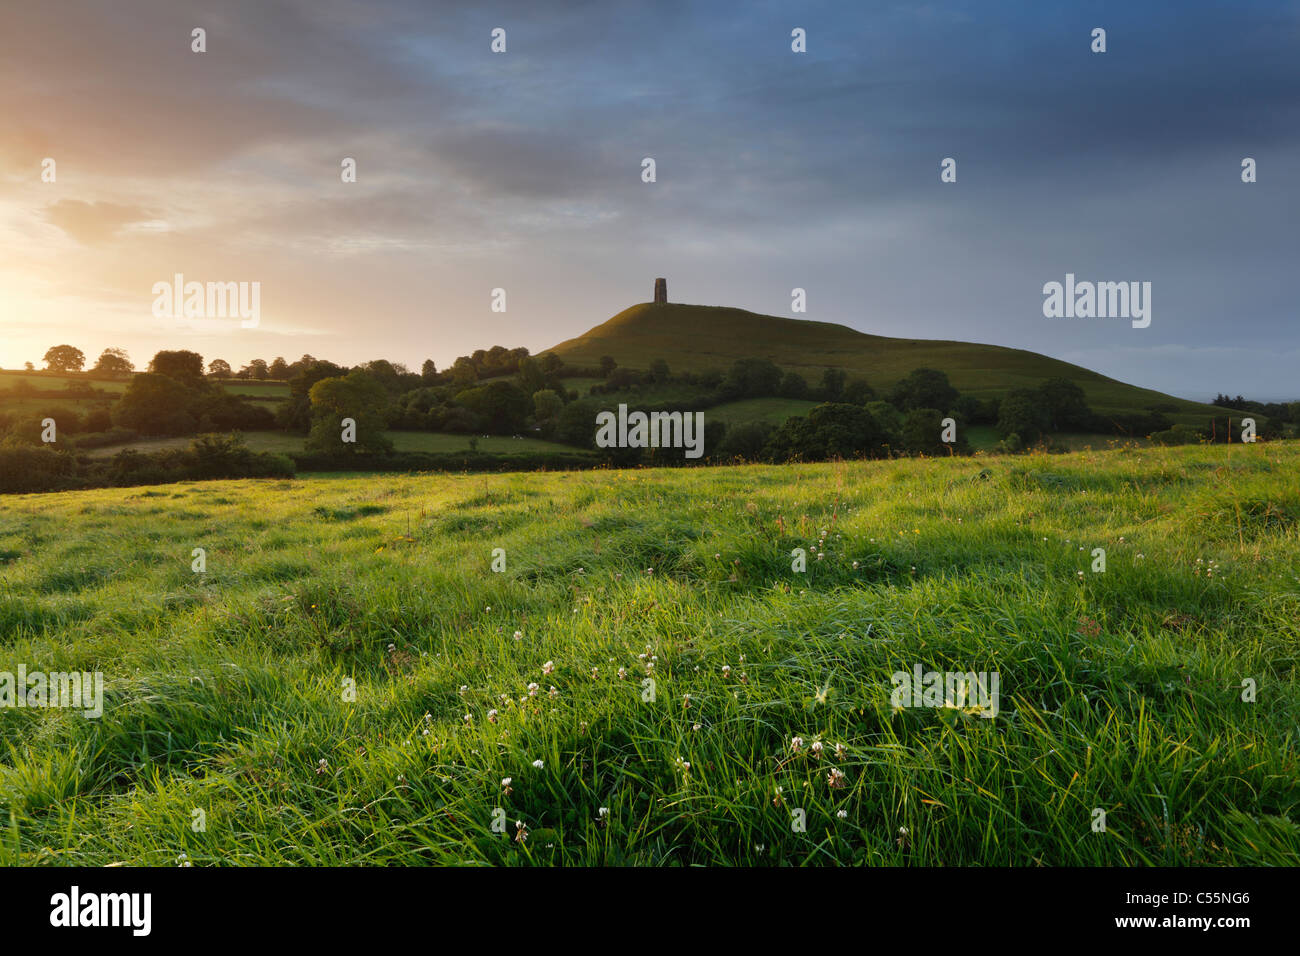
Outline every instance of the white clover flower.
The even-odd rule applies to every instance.
[[[791,750],[796,753],[800,750],[803,744],[803,739],[798,736],[791,737]]]
[[[836,815],[838,819],[846,819],[848,815],[848,811],[842,809],[838,811]]]
[[[513,635],[514,640],[518,641],[522,639],[523,636],[521,631],[516,630]]]
[[[540,759],[533,761],[532,766],[537,769],[543,769],[544,765],[543,760]]]
[[[544,675],[549,675],[554,671],[555,667],[554,662],[549,660],[543,664],[542,671]]]

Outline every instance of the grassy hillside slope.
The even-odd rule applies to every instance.
[[[247,864],[426,863],[1293,864],[1300,850],[1300,692],[1296,671],[1300,633],[1300,444],[1084,452],[1056,457],[477,476],[341,476],[288,481],[240,481],[8,497],[0,501],[0,670],[103,670],[108,701],[98,721],[71,711],[5,710],[0,725],[0,864]],[[935,670],[999,672],[1001,704],[994,720],[953,709],[893,709],[890,674],[918,665]],[[790,570],[794,547],[809,551],[806,574]],[[207,572],[191,571],[194,547],[207,548]],[[1107,550],[1106,572],[1091,571],[1094,547]],[[506,570],[492,572],[493,548],[506,549]],[[1241,700],[1244,679],[1257,682],[1257,701]],[[806,812],[806,833],[791,828],[793,809]],[[1106,810],[1106,832],[1093,832],[1094,809]],[[193,809],[205,810],[206,830],[192,830]]]
[[[1044,379],[1060,376],[1072,379],[1086,391],[1091,406],[1100,413],[1164,409],[1172,420],[1198,424],[1226,411],[1117,381],[1084,368],[1032,352],[998,346],[949,341],[893,338],[866,334],[835,324],[762,315],[729,307],[643,303],[631,307],[579,337],[562,342],[549,350],[575,365],[596,365],[602,355],[612,355],[620,365],[644,369],[654,359],[664,357],[674,371],[725,369],[738,357],[760,357],[797,371],[816,384],[825,366],[841,367],[866,378],[879,392],[919,366],[944,370],[956,388],[984,398],[1013,388],[1038,386]]]

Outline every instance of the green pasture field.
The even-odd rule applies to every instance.
[[[488,475],[358,475],[198,483],[0,497],[0,672],[103,672],[103,715],[35,707],[0,710],[0,864],[89,865],[451,864],[1294,865],[1300,857],[1300,480],[1300,443],[1084,451],[1061,456]],[[921,670],[998,675],[1000,695],[992,718],[961,700],[895,707],[893,676]],[[795,548],[806,552],[806,571],[791,570]]]

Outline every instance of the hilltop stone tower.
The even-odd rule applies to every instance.
[[[667,287],[665,278],[655,278],[653,303],[657,304],[667,304]]]

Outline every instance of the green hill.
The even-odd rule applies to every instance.
[[[642,303],[630,307],[584,334],[548,349],[573,365],[596,365],[602,355],[612,356],[620,366],[645,369],[653,359],[664,358],[674,372],[725,369],[738,358],[767,358],[786,369],[801,372],[814,386],[827,366],[839,367],[866,379],[879,393],[917,367],[942,369],[957,389],[985,399],[1017,387],[1033,387],[1052,376],[1072,379],[1084,389],[1091,406],[1099,413],[1162,410],[1175,422],[1200,423],[1215,415],[1237,414],[1121,382],[1079,366],[1025,350],[956,341],[894,338],[863,333],[837,324],[768,316],[730,307]]]

